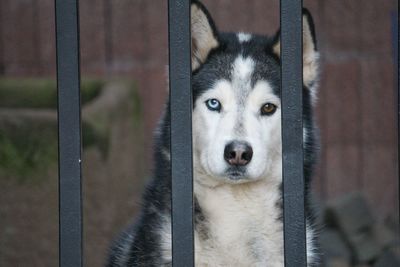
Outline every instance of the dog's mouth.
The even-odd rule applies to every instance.
[[[246,174],[246,168],[244,167],[231,167],[226,170],[226,174],[229,179],[235,181],[243,180],[247,179]]]

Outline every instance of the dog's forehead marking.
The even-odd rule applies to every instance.
[[[238,103],[243,103],[250,91],[252,86],[252,77],[254,73],[255,67],[255,61],[250,57],[244,57],[240,54],[233,62],[231,78],[232,87],[236,96]]]
[[[234,130],[238,135],[244,135],[245,133],[243,123],[243,113],[245,109],[245,103],[248,96],[252,88],[252,78],[255,68],[255,61],[250,57],[244,57],[240,54],[235,60],[233,64],[232,73],[232,85],[236,100],[236,120]]]
[[[233,63],[232,74],[232,83],[238,87],[242,86],[247,85],[246,87],[250,85],[251,79],[254,72],[255,64],[254,60],[250,57],[244,57],[240,54],[235,60]],[[236,88],[234,89],[241,90],[246,89],[244,88]]]
[[[252,36],[251,34],[247,33],[239,32],[241,33],[237,33],[237,37],[240,43],[242,43],[247,42],[251,40]]]

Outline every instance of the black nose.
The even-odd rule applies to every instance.
[[[251,161],[253,153],[252,147],[248,144],[245,142],[238,141],[234,141],[229,143],[225,146],[224,153],[224,159],[231,165],[238,166],[242,166],[246,165]]]

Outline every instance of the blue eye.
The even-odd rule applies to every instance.
[[[208,109],[212,111],[217,111],[218,113],[221,109],[221,103],[216,99],[210,99],[205,102],[205,103]]]

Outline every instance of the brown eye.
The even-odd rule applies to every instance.
[[[271,114],[275,113],[276,109],[277,109],[276,105],[275,105],[271,103],[268,103],[264,104],[261,108],[261,115],[273,115]]]

